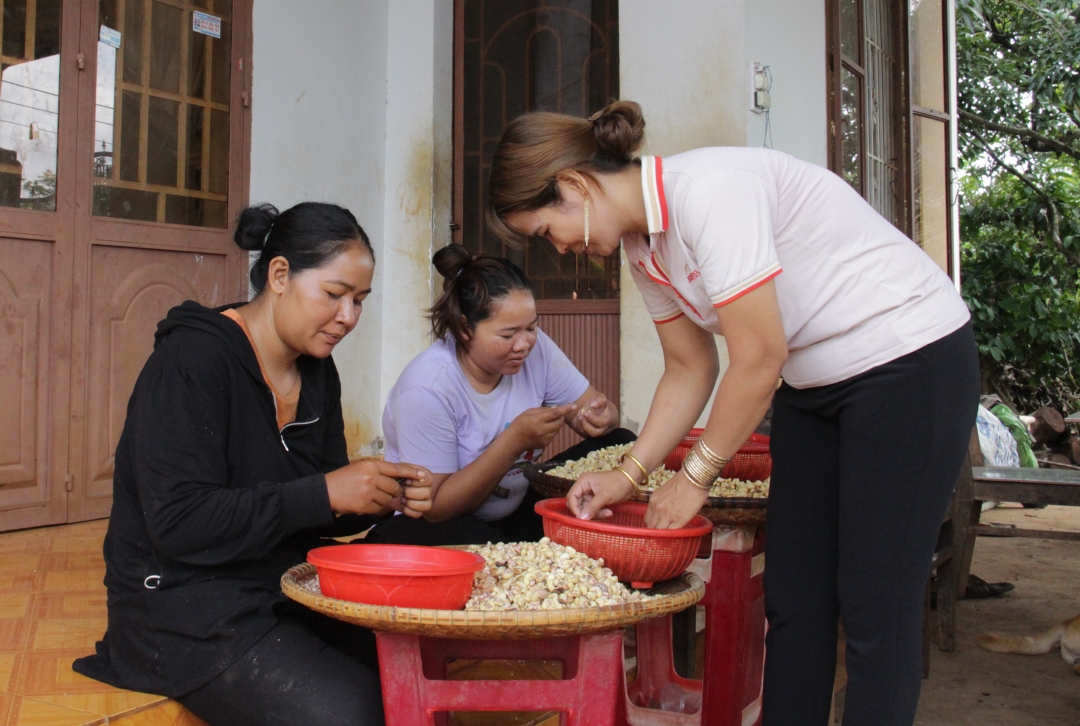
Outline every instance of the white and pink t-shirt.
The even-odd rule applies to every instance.
[[[457,358],[453,337],[438,340],[408,364],[389,394],[382,420],[386,444],[385,458],[391,462],[407,462],[423,466],[436,474],[452,474],[472,463],[517,416],[530,408],[565,405],[577,401],[588,390],[589,382],[546,334],[538,330],[536,343],[518,373],[504,376],[494,390],[486,394],[478,393],[468,381]],[[519,467],[515,466],[503,478],[495,492],[473,515],[488,521],[502,519],[516,510],[528,489],[528,483]],[[535,459],[543,450],[525,451],[518,463]]]
[[[788,384],[800,388],[836,383],[924,347],[965,325],[971,315],[948,276],[915,244],[880,215],[842,179],[826,169],[770,149],[721,147],[700,149],[667,158],[642,156],[642,181],[650,234],[623,238],[630,269],[654,322],[661,324],[685,315],[706,330],[722,335],[715,310],[773,279],[790,352],[782,375]]]

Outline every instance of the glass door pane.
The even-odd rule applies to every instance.
[[[94,157],[95,180],[93,206],[94,215],[137,220],[222,228],[228,227],[229,107],[231,82],[231,0],[101,0],[99,7],[100,34],[98,44]]]
[[[946,122],[923,116],[913,116],[913,166],[914,240],[944,270],[948,272],[949,249],[948,245],[949,227],[948,217],[947,148]]]
[[[945,91],[946,93],[944,18],[941,0],[911,0],[910,17],[910,37],[912,102],[916,105],[945,113]]]
[[[0,38],[0,198],[0,206],[50,211],[56,210],[56,177],[59,121],[61,0],[0,0],[3,16]]]
[[[843,65],[841,75],[841,139],[842,161],[841,176],[862,195],[863,189],[862,139],[863,129],[863,102],[862,79]]]

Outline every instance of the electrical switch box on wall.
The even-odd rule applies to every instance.
[[[750,91],[751,89],[750,108],[757,113],[763,113],[771,107],[771,99],[770,92],[772,83],[771,70],[766,64],[754,61],[751,66]]]

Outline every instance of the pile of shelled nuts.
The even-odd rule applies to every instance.
[[[627,444],[608,447],[592,452],[584,458],[569,462],[544,472],[555,477],[576,480],[585,473],[613,470],[633,445]],[[717,480],[711,487],[709,496],[721,498],[768,498],[770,479],[759,481],[746,481],[738,479],[721,478]],[[664,485],[675,474],[662,465],[650,474],[648,482],[641,486],[642,491],[652,492]]]
[[[475,575],[473,593],[464,609],[478,611],[525,610],[548,610],[608,606],[647,600],[648,596],[623,586],[601,560],[594,560],[570,547],[557,544],[546,537],[536,542],[477,545],[466,548],[482,555],[486,561],[485,568]]]
[[[613,470],[619,465],[624,455],[630,451],[632,444],[626,444],[607,447],[591,452],[584,458],[567,462],[561,466],[550,469],[546,473],[555,477],[576,480],[585,473]],[[652,491],[662,486],[675,474],[661,466],[651,473],[648,482],[642,488],[647,491]]]

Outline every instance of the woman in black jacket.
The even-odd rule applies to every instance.
[[[355,534],[396,509],[416,518],[430,507],[431,473],[413,465],[372,462],[348,463],[338,375],[330,354],[337,343],[355,327],[373,278],[374,259],[368,238],[349,211],[331,204],[302,203],[280,214],[268,204],[243,211],[234,238],[244,250],[262,250],[250,274],[255,299],[212,310],[189,301],[171,311],[157,329],[155,348],[136,382],[115,459],[114,504],[104,547],[109,626],[96,655],[75,662],[75,671],[120,687],[174,697],[212,726],[382,724],[382,709],[372,634],[315,614],[283,598],[278,581],[286,569],[301,562],[320,537]]]

